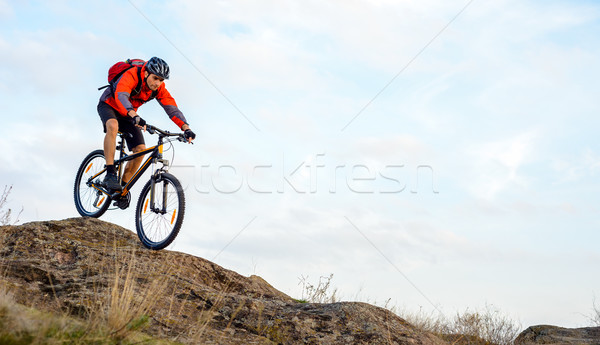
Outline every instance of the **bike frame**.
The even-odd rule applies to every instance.
[[[156,145],[134,154],[129,155],[125,153],[123,140],[123,136],[121,136],[121,141],[119,145],[120,151],[120,157],[116,160],[114,164],[119,166],[118,171],[118,179],[121,181],[124,168],[125,162],[144,156],[149,153],[151,154],[134,173],[129,182],[124,186],[122,191],[119,194],[123,196],[127,194],[129,190],[139,179],[148,168],[151,162],[155,163],[162,159],[162,155],[163,147],[162,138],[159,138],[159,143]]]
[[[159,136],[157,145],[151,147],[139,152],[129,155],[125,153],[124,138],[126,134],[119,132],[119,141],[116,148],[119,150],[119,159],[114,160],[114,164],[118,167],[118,180],[121,181],[124,168],[124,163],[145,155],[149,153],[151,154],[134,173],[129,182],[123,187],[122,191],[113,193],[108,192],[105,188],[92,181],[106,171],[106,167],[89,178],[87,183],[99,191],[107,195],[112,199],[127,195],[132,187],[149,167],[151,163],[163,163],[163,167],[156,170],[151,178],[152,183],[150,197],[151,210],[155,210],[155,183],[159,174],[166,171],[165,166],[168,166],[168,161],[162,159],[163,145],[164,145],[163,138],[170,136],[179,136],[181,135],[162,131],[154,127],[150,127],[149,132],[159,131]],[[163,205],[162,209],[157,212],[166,213],[165,204],[167,193],[166,185],[163,194]],[[167,139],[168,142],[177,139]]]

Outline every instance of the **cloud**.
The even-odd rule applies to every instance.
[[[600,154],[589,148],[584,149],[579,155],[569,157],[565,159],[555,158],[552,164],[552,166],[559,177],[555,182],[555,184],[573,183],[583,179],[595,177],[600,174]]]
[[[376,4],[364,1],[350,3],[337,1],[325,5],[319,2],[307,2],[300,6],[278,2],[269,2],[261,4],[237,4],[215,3],[210,5],[185,2],[169,8],[182,22],[185,40],[199,42],[197,46],[187,47],[193,57],[199,50],[218,57],[223,72],[230,72],[227,78],[242,84],[251,83],[255,86],[268,85],[277,80],[277,86],[288,88],[319,87],[319,81],[328,74],[347,80],[355,78],[356,74],[371,75],[383,84],[396,73],[460,10],[460,6],[448,5],[444,2],[430,2],[425,6],[404,2],[380,2]]]
[[[520,173],[521,168],[534,153],[537,135],[535,131],[528,131],[509,138],[488,142],[483,142],[471,148],[470,156],[472,160],[471,164],[465,168],[470,170],[466,175],[470,177],[468,181],[463,181],[472,194],[483,199],[493,199],[499,194],[509,188],[520,187],[527,187],[528,181],[528,177]]]
[[[1,66],[0,72],[7,77],[2,82],[20,92],[31,92],[53,96],[61,95],[66,92],[81,89],[81,85],[87,85],[91,90],[96,85],[105,82],[98,77],[102,74],[96,70],[97,63],[90,65],[86,62],[91,54],[104,55],[104,47],[112,45],[104,39],[91,32],[80,32],[69,29],[54,29],[44,32],[27,32],[23,31],[14,33],[10,39],[5,38],[0,46]]]
[[[404,163],[411,162],[421,162],[426,159],[425,157],[431,154],[431,150],[425,142],[413,135],[407,134],[400,134],[383,137],[366,137],[358,138],[354,145],[353,152],[360,154],[363,158],[377,162],[376,166],[381,166],[385,164],[399,163],[404,159]]]
[[[10,4],[6,1],[5,0],[1,0],[0,3],[0,19],[6,20],[14,17],[14,11]]]

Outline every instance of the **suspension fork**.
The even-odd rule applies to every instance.
[[[165,180],[161,181],[163,184],[162,195],[156,195],[156,185],[161,175],[160,170],[157,170],[153,177],[151,179],[151,185],[150,198],[151,210],[157,213],[166,214],[166,208],[168,192],[168,181]],[[162,206],[160,209],[156,207],[155,201],[157,197],[162,199]]]
[[[161,175],[164,171],[163,172],[162,168],[156,170],[151,179],[151,198],[150,200],[153,211],[162,214],[166,214],[166,209],[168,190],[168,182],[165,180],[163,180],[162,199],[162,208],[158,209],[155,204],[156,191],[155,189],[157,181],[160,179]],[[154,165],[158,162],[164,163],[162,160],[162,148],[163,142],[162,137],[159,136],[159,139],[157,145],[159,148],[157,158],[156,156],[152,162]]]

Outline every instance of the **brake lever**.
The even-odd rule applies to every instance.
[[[146,129],[151,135],[155,134],[155,131],[153,126],[149,125],[149,127],[148,125]]]

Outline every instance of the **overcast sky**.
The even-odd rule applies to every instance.
[[[74,173],[87,153],[102,146],[103,133],[96,107],[109,65],[122,59],[160,57],[169,62],[172,78],[165,83],[198,136],[195,145],[176,144],[172,171],[186,188],[187,208],[183,228],[171,249],[206,258],[244,275],[257,274],[291,297],[301,298],[300,276],[316,283],[319,277],[334,274],[332,284],[343,299],[393,305],[410,311],[438,309],[446,314],[492,305],[524,325],[553,324],[570,327],[588,325],[594,299],[600,297],[600,204],[599,84],[600,74],[600,4],[596,1],[437,0],[317,1],[0,1],[0,98],[2,106],[0,183],[14,186],[9,206],[24,209],[19,222],[77,217],[72,196]],[[140,116],[160,127],[177,130],[156,101],[140,108]],[[135,230],[133,206],[125,211],[110,211],[101,218]],[[142,183],[132,189],[136,203]],[[156,138],[146,134],[147,144]]]

